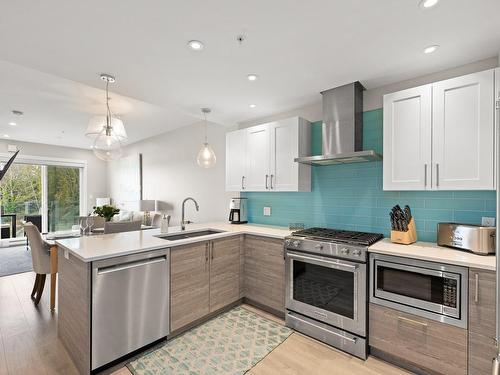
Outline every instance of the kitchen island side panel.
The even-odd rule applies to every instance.
[[[91,333],[91,263],[86,263],[71,255],[67,258],[63,256],[63,251],[59,248],[59,267],[58,272],[59,276],[58,299],[58,335],[81,374],[90,374]]]

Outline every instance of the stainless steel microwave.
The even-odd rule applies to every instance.
[[[370,302],[392,308],[463,328],[467,328],[468,269],[463,267],[379,254],[370,254]]]

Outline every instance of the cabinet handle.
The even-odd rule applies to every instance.
[[[205,245],[205,271],[207,270],[208,258],[209,260],[208,249],[209,243],[207,242]]]
[[[479,275],[477,272],[475,275],[475,291],[474,302],[477,303],[479,302]]]
[[[436,163],[436,186],[439,187],[439,163]]]
[[[243,190],[246,188],[244,186],[244,182],[245,176],[242,176],[241,181],[241,189]]]
[[[427,187],[427,163],[425,163],[424,166],[424,187]]]
[[[415,320],[400,316],[398,316],[398,320],[400,320],[406,322],[410,324],[416,325],[424,327],[426,327],[429,325],[426,323]]]
[[[214,258],[214,244],[215,243],[211,242],[211,260],[215,259]]]
[[[270,189],[274,189],[273,184],[273,179],[274,175],[272,173],[270,176]]]
[[[269,175],[266,174],[265,177],[265,189],[269,189],[268,186],[268,181]]]

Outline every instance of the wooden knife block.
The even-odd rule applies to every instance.
[[[417,236],[415,223],[413,217],[408,225],[408,230],[407,232],[397,231],[391,230],[391,242],[400,244],[404,244],[406,245],[411,244],[417,241]]]

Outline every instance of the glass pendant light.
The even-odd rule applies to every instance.
[[[106,114],[102,128],[95,138],[93,149],[94,154],[100,159],[106,161],[116,160],[122,156],[122,146],[121,144],[122,140],[126,139],[126,133],[121,121],[112,116],[109,105],[109,93],[108,89],[109,83],[115,82],[115,78],[113,76],[106,74],[101,74],[101,79],[106,82]]]
[[[201,110],[204,115],[205,123],[205,140],[200,149],[197,156],[197,162],[200,167],[206,168],[210,168],[216,165],[216,156],[214,151],[207,141],[207,129],[208,125],[206,115],[212,111],[208,108],[202,108]]]

